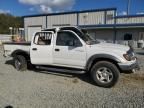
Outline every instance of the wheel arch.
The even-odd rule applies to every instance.
[[[116,64],[120,62],[120,60],[114,56],[107,54],[96,54],[92,56],[88,59],[88,60],[85,67],[86,71],[90,71],[92,67],[96,62],[101,61],[107,61],[111,62],[117,66],[119,68],[118,64]]]
[[[30,55],[26,52],[22,50],[18,49],[19,50],[15,50],[11,55],[12,57],[16,57],[17,55],[21,55],[25,57],[27,59],[25,60],[30,60]]]

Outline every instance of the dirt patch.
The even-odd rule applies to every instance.
[[[139,87],[144,88],[144,74],[129,74],[131,75],[127,74],[129,75],[125,74],[127,75],[123,75],[122,80],[122,84],[126,85],[124,86],[128,86]],[[140,87],[140,85],[141,85],[141,86]]]
[[[144,73],[140,74],[133,74],[129,75],[129,78],[128,76],[126,77],[130,80],[143,81],[144,81]]]

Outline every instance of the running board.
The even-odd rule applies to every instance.
[[[58,67],[52,67],[40,66],[36,66],[37,69],[41,69],[49,71],[56,72],[68,73],[81,74],[83,74],[87,72],[81,69],[71,69]]]

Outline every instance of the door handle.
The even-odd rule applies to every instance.
[[[55,49],[56,52],[57,50],[57,52],[61,50],[59,49]]]
[[[32,48],[33,51],[36,51],[38,49],[36,48]]]

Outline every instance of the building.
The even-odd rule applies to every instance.
[[[136,48],[137,46],[137,42],[140,40],[144,40],[144,15],[132,15],[118,16],[117,13],[117,9],[115,8],[109,8],[105,9],[97,9],[81,11],[66,12],[58,13],[43,14],[37,15],[24,16],[24,23],[25,33],[25,37],[27,41],[30,41],[32,36],[34,32],[39,31],[42,29],[55,27],[62,26],[77,26],[88,29],[88,31],[94,38],[99,39],[105,40],[109,42],[114,42],[122,44],[127,44],[128,39],[129,40],[133,40],[133,43]]]

